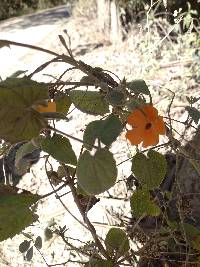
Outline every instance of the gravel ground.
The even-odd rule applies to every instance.
[[[181,59],[183,61],[188,59],[189,55],[177,45],[171,47],[170,58],[164,57],[167,50],[159,51],[159,46],[155,53],[157,35],[153,40],[148,41],[141,31],[140,25],[136,25],[130,36],[125,42],[114,45],[110,45],[108,41],[102,33],[97,31],[96,20],[90,21],[85,17],[73,18],[64,18],[60,21],[53,24],[43,24],[41,14],[40,15],[41,23],[33,27],[31,24],[22,29],[15,29],[8,25],[6,29],[8,35],[4,34],[4,29],[0,30],[0,38],[12,38],[12,40],[31,43],[56,51],[66,53],[59,41],[58,34],[63,34],[63,30],[66,30],[71,38],[72,50],[76,57],[93,66],[98,66],[111,71],[118,75],[121,80],[124,76],[130,79],[145,78],[146,82],[150,86],[154,102],[159,109],[161,113],[165,114],[167,110],[171,96],[167,89],[175,90],[179,99],[174,103],[172,111],[180,120],[184,120],[186,114],[182,112],[185,105],[185,100],[184,95],[189,93],[188,89],[192,82],[189,78],[181,82],[180,78],[188,71],[188,67],[181,65],[177,67],[161,68],[162,64]],[[39,223],[26,229],[26,233],[31,232],[35,238],[38,234],[44,238],[44,229],[53,221],[60,226],[66,225],[68,229],[68,236],[85,241],[91,240],[89,233],[67,212],[56,197],[52,196],[41,201],[38,206]],[[5,68],[2,68],[2,77],[4,78],[19,69],[27,70],[31,72],[37,67],[52,58],[41,53],[29,52],[23,52],[20,48],[13,49],[3,48],[0,55],[7,64]],[[97,232],[100,236],[104,236],[109,229],[111,224],[120,223],[108,213],[111,208],[121,213],[123,209],[124,215],[130,214],[130,208],[128,204],[118,200],[106,199],[102,197],[100,202],[96,204],[94,208],[89,211],[89,217],[95,224]],[[25,239],[21,234],[12,239],[4,241],[0,245],[0,266],[18,267],[39,266],[46,266],[46,263],[35,249],[33,260],[29,263],[23,260],[23,256],[18,250],[18,246]],[[44,160],[42,159],[32,168],[30,173],[24,176],[19,186],[28,190],[42,195],[47,193],[52,190],[45,173],[44,166]],[[52,264],[64,262],[68,260],[70,253],[60,238],[54,236],[50,241],[44,241],[41,251],[48,264]],[[83,131],[88,122],[98,117],[86,115],[76,110],[70,115],[69,122],[58,122],[55,127],[67,133],[82,139]],[[123,135],[111,146],[118,164],[119,163],[135,152],[126,142]],[[58,77],[67,67],[63,64],[53,64],[34,77],[41,81],[49,81],[49,77],[42,75],[48,73]],[[69,210],[76,218],[81,219],[70,193],[61,198]],[[131,163],[128,161],[119,166],[119,179],[129,176]],[[125,187],[123,182],[116,186],[112,191],[120,195],[125,193]],[[79,143],[71,141],[74,150],[78,157],[81,147]],[[71,262],[64,266],[81,266]],[[56,171],[57,164],[52,160],[53,167]],[[33,35],[38,35],[37,40],[33,40]],[[23,22],[23,18],[17,18],[16,23],[20,20]],[[180,93],[180,84],[184,87]],[[162,46],[167,48],[168,42]],[[64,189],[62,193],[66,193],[68,189]],[[161,141],[166,142],[165,137]],[[76,80],[80,77],[76,75]]]

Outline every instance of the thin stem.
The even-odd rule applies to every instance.
[[[50,126],[46,129],[51,130],[60,134],[74,140],[79,142],[83,144],[84,143],[86,142],[82,142],[84,141],[71,135],[65,133],[57,129]],[[87,144],[90,145],[94,148],[97,149],[99,149],[99,147],[91,144]]]

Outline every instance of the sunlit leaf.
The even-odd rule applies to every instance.
[[[122,229],[116,228],[111,228],[107,234],[106,236],[105,243],[107,251],[112,255],[115,251],[117,253],[118,257],[118,258],[123,255],[124,255],[128,252],[129,248],[129,242],[128,238],[126,234]]]
[[[15,143],[21,141],[25,141],[29,140],[38,135],[41,129],[47,126],[47,121],[38,113],[31,107],[42,101],[48,97],[48,88],[46,84],[33,81],[26,77],[23,78],[9,78],[4,81],[0,83],[0,138],[10,142]]]
[[[82,111],[82,112],[94,115],[103,115],[109,112],[109,105],[99,93],[94,91],[89,91],[73,90],[75,91],[71,91],[69,95],[70,95],[72,103],[74,104],[76,108]]]
[[[95,195],[95,194],[99,194],[107,190],[114,185],[117,177],[117,172],[116,163],[111,152],[105,149],[98,149],[93,157],[88,151],[84,151],[84,152],[79,159],[77,169],[77,177],[79,185],[84,189],[87,193]]]
[[[132,170],[134,174],[142,185],[146,185],[148,189],[154,189],[159,186],[162,181],[164,178],[166,173],[166,169],[167,165],[165,157],[161,154],[155,151],[151,150],[148,151],[147,157],[142,153],[138,153],[133,157],[132,164]]]
[[[41,144],[42,150],[46,152],[54,158],[59,161],[69,164],[76,165],[77,161],[77,159],[75,154],[73,150],[70,142],[69,139],[66,138],[61,135],[56,134],[52,136],[54,137],[47,137],[43,140]]]
[[[151,196],[148,189],[143,188],[143,189],[136,190],[133,194],[130,200],[131,209],[134,216],[137,218],[144,215],[145,217],[146,215],[153,216],[157,216],[160,214],[160,210],[158,206],[152,202],[154,201],[151,200]]]
[[[59,95],[61,96],[56,97],[55,101],[56,103],[56,111],[60,113],[62,113],[66,115],[68,112],[72,102],[71,101],[70,97],[67,95]]]

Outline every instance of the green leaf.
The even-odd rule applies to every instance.
[[[89,91],[73,90],[75,91],[71,91],[69,95],[70,95],[72,103],[76,106],[75,107],[85,113],[95,115],[103,115],[109,112],[109,105],[99,93],[94,91]]]
[[[30,140],[34,137],[38,136],[41,129],[47,126],[47,123],[41,115],[41,114],[35,111],[32,107],[41,101],[48,97],[48,88],[46,84],[33,81],[26,77],[22,78],[9,78],[4,81],[0,83],[0,138],[13,143]]]
[[[33,257],[33,247],[32,247],[27,251],[26,255],[26,259],[27,261],[31,261]]]
[[[24,253],[29,249],[31,241],[25,240],[19,245],[19,251],[22,253]]]
[[[56,111],[60,113],[62,113],[66,115],[68,112],[72,102],[71,101],[70,97],[67,95],[62,95],[55,98],[57,99],[55,99],[56,105]]]
[[[128,103],[127,101],[127,106],[128,110],[132,111],[134,109],[142,106],[145,105],[146,102],[142,99],[131,99]]]
[[[39,113],[32,109],[27,109],[17,107],[1,106],[0,107],[0,138],[12,143],[15,143],[23,141],[27,141],[39,135],[41,129],[47,127],[47,123]]]
[[[190,241],[190,242],[195,240],[196,238],[196,237],[200,236],[200,230],[193,226],[193,225],[186,223],[185,222],[182,226],[184,229],[184,231],[187,237],[188,241]]]
[[[145,81],[141,79],[136,79],[138,80],[134,80],[131,82],[127,83],[127,87],[132,91],[137,94],[139,94],[142,93],[140,94],[150,95],[150,90],[149,92],[148,86],[147,86]]]
[[[189,115],[193,120],[196,124],[197,124],[200,118],[200,110],[199,112],[196,108],[188,106],[184,109],[186,109],[188,111]]]
[[[192,225],[187,223],[183,223],[185,224],[181,225],[184,229],[185,235],[186,233],[187,240],[192,247],[197,250],[200,251],[200,230]]]
[[[46,227],[44,231],[45,241],[48,241],[53,238],[53,234],[52,230],[48,227]]]
[[[61,135],[56,134],[52,136],[54,137],[47,137],[43,140],[41,144],[42,150],[49,154],[50,155],[57,160],[62,162],[65,163],[75,165],[77,164],[77,159],[75,154],[73,150],[70,142],[68,138],[66,138]]]
[[[84,145],[86,149],[91,150],[95,142],[96,138],[100,137],[99,136],[99,132],[101,127],[101,123],[102,124],[100,120],[98,121],[93,121],[88,124],[84,132],[83,139]]]
[[[17,107],[23,107],[28,108],[35,104],[37,104],[44,100],[44,99],[48,99],[48,85],[44,83],[39,83],[28,78],[29,77],[24,77],[22,78],[8,78],[4,81],[0,83],[0,105],[10,106]]]
[[[164,178],[166,173],[166,169],[167,165],[165,157],[161,154],[155,151],[151,150],[150,149],[147,155],[148,157],[141,153],[137,153],[133,158],[132,163],[132,170],[135,175],[139,181],[142,185],[146,185],[148,189],[154,189],[159,186],[162,181]]]
[[[39,236],[38,235],[35,241],[35,244],[34,244],[37,249],[41,249],[42,247],[42,238]]]
[[[145,216],[157,216],[160,214],[160,210],[158,206],[151,201],[151,196],[148,189],[144,188],[142,189],[136,190],[131,197],[130,201],[131,209],[135,217],[138,218],[144,215]]]
[[[60,179],[66,176],[67,174],[63,166],[58,166],[57,173],[59,179]],[[71,176],[74,175],[74,173],[76,169],[70,166],[66,165],[65,166],[70,176],[71,174]]]
[[[110,145],[115,141],[121,132],[123,128],[123,126],[121,122],[118,117],[112,114],[110,114],[106,119],[101,121],[101,129],[99,137],[102,143],[109,146]]]
[[[125,100],[125,96],[123,92],[117,90],[113,90],[109,92],[108,92],[106,96],[106,100],[112,105],[115,106],[119,106],[124,104],[126,99]]]
[[[77,183],[76,191],[78,195],[82,194],[80,195],[85,196],[87,197],[88,195],[82,188],[82,187]]]
[[[89,150],[91,150],[93,145],[94,145],[96,138],[99,138],[102,143],[109,146],[115,141],[121,132],[123,128],[123,126],[121,122],[118,118],[118,117],[112,114],[111,114],[104,120],[94,121],[88,124],[84,133],[83,139],[84,143],[84,146]]]
[[[79,185],[83,188],[83,190],[92,195],[99,194],[107,190],[114,185],[117,177],[117,170],[116,163],[111,152],[105,149],[98,149],[93,157],[88,151],[84,152],[79,159],[77,169],[77,177]]]
[[[106,237],[105,242],[106,248],[109,253],[114,254],[114,252],[116,252],[118,256],[118,258],[126,254],[128,251],[130,247],[129,246],[129,242],[128,238],[126,234],[122,229],[116,228],[111,228],[107,234]]]
[[[11,238],[18,234],[27,227],[35,221],[37,217],[29,208],[29,206],[36,203],[40,198],[40,196],[31,193],[27,191],[23,192],[20,194],[17,193],[18,189],[7,185],[0,185],[0,241],[7,240],[5,239]]]
[[[200,251],[200,234],[198,236],[197,235],[195,239],[192,243],[192,247],[197,250]]]

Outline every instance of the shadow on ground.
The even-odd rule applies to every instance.
[[[33,14],[15,18],[9,19],[1,22],[0,25],[1,31],[3,31],[10,30],[12,27],[12,30],[23,29],[30,27],[38,26],[43,25],[51,25],[55,24],[61,20],[68,18],[70,15],[69,8],[67,5],[63,5],[61,6],[44,11],[35,13]]]

